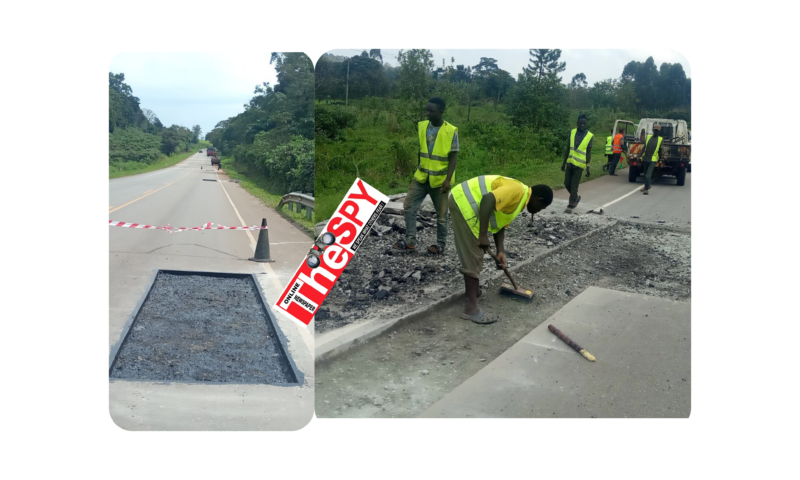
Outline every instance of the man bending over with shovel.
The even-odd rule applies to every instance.
[[[489,231],[493,234],[497,255],[497,266],[499,270],[506,266],[504,243],[505,227],[509,224],[525,209],[533,216],[551,204],[553,197],[553,190],[544,184],[529,187],[514,179],[497,175],[484,175],[465,181],[453,188],[448,203],[454,234],[454,242],[461,265],[460,271],[464,275],[466,292],[465,310],[460,317],[481,324],[495,323],[496,318],[487,318],[477,305],[477,299],[480,294],[479,287],[479,276],[483,266],[483,257],[489,247]]]

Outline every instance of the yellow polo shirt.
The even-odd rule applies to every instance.
[[[523,183],[511,178],[501,176],[492,182],[492,189],[496,202],[495,210],[509,215],[514,213],[517,209],[527,189],[529,193],[525,206],[526,207],[531,197],[531,189]]]

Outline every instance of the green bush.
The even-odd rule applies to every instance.
[[[256,174],[264,177],[269,187],[270,192],[281,195],[294,191],[314,194],[314,141],[300,136],[295,136],[287,143],[273,146],[267,137],[269,132],[262,132],[257,135],[254,143],[250,145],[239,145],[234,150],[234,157],[240,166],[254,167],[255,172],[241,171],[246,175]]]
[[[339,140],[342,136],[344,128],[352,128],[355,124],[357,119],[356,114],[346,107],[328,106],[318,104],[315,109],[315,135],[334,140]]]
[[[138,162],[148,164],[155,162],[163,156],[160,150],[161,144],[161,136],[147,133],[137,128],[128,128],[122,129],[118,128],[109,134],[109,164],[119,164],[127,162]]]

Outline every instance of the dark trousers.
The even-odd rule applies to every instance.
[[[645,173],[645,189],[650,189],[652,173],[653,173],[655,166],[655,162],[642,162],[642,168]]]
[[[565,173],[565,178],[564,183],[565,187],[570,194],[569,201],[569,206],[574,207],[578,199],[578,189],[584,169],[576,166],[570,163],[567,163]]]
[[[613,175],[618,164],[620,159],[621,154],[619,153],[614,153],[616,154],[612,154],[609,158],[609,174]]]
[[[430,196],[437,214],[437,243],[443,250],[446,244],[447,230],[446,221],[448,194],[441,194],[441,187],[432,187],[427,180],[425,184],[421,184],[412,178],[404,204],[404,216],[406,227],[406,243],[410,246],[416,247],[416,220],[418,209],[426,197]]]

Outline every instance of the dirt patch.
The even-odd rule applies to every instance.
[[[519,283],[534,291],[534,302],[525,303],[497,295],[502,279],[488,282],[479,301],[481,309],[502,319],[490,326],[481,326],[457,318],[463,307],[460,302],[435,313],[403,325],[316,367],[316,414],[320,417],[412,417],[420,413],[493,360],[590,285],[684,301],[691,300],[691,235],[637,225],[618,225],[596,235],[583,239],[540,261],[524,265],[514,273]]]
[[[371,237],[360,248],[314,318],[317,333],[376,318],[398,317],[443,298],[455,291],[464,291],[463,276],[458,272],[459,262],[452,241],[453,231],[448,217],[448,244],[443,255],[434,255],[427,252],[427,247],[436,243],[435,218],[431,210],[422,210],[419,218],[417,239],[419,251],[405,252],[392,248],[393,244],[405,237],[405,225],[400,216],[387,214],[381,215]],[[612,219],[597,215],[565,215],[551,211],[536,215],[532,223],[528,213],[524,212],[506,229],[505,248],[510,266],[609,223]],[[487,255],[484,260],[484,274],[494,270],[494,262]]]
[[[111,378],[156,381],[291,384],[298,382],[274,329],[262,305],[261,298],[251,277],[234,278],[200,275],[177,275],[159,272],[148,297],[142,306],[120,350],[111,372]]]

